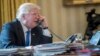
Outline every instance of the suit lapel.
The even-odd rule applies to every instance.
[[[41,38],[42,40],[41,35],[41,31],[38,27],[34,27],[36,28],[31,29],[31,45],[37,45],[41,43],[40,41],[42,41]]]
[[[21,24],[17,19],[16,22],[17,20],[16,25],[18,38],[18,43],[21,45],[25,46],[25,38],[23,30]]]
[[[35,37],[35,34],[31,29],[31,45],[34,45],[35,38],[34,40]]]

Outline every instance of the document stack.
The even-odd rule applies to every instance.
[[[76,39],[80,39],[81,38],[81,34],[74,34],[68,37],[67,38],[67,39],[62,42],[59,42],[47,44],[38,45],[34,47],[34,56],[50,56],[63,53],[63,52],[67,52],[65,51],[69,49],[70,48],[66,48],[69,44],[74,42]],[[62,39],[61,37],[60,39]]]
[[[0,49],[0,56],[11,56],[11,54],[17,52],[18,49],[17,48],[14,48],[10,49]]]
[[[34,47],[34,56],[50,56],[63,53],[64,52],[66,52],[66,45],[63,43],[49,43],[51,44],[46,44],[38,45]]]
[[[33,56],[33,51],[34,53],[33,48],[28,48],[22,47],[20,48],[14,48],[4,49],[0,49],[0,56]]]

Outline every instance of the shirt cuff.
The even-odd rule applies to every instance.
[[[51,34],[49,30],[47,29],[43,29],[43,35],[46,36],[51,37]]]

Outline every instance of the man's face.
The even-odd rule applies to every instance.
[[[39,9],[33,9],[35,10],[31,10],[30,13],[26,14],[25,13],[24,20],[26,20],[25,26],[29,28],[33,28],[37,26],[36,20],[37,22],[40,17],[39,14],[40,14],[39,11]]]

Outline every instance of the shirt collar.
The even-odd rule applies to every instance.
[[[20,22],[22,26],[24,32],[27,32],[29,30],[31,31],[31,29],[29,29],[24,25],[22,24],[24,23]]]

